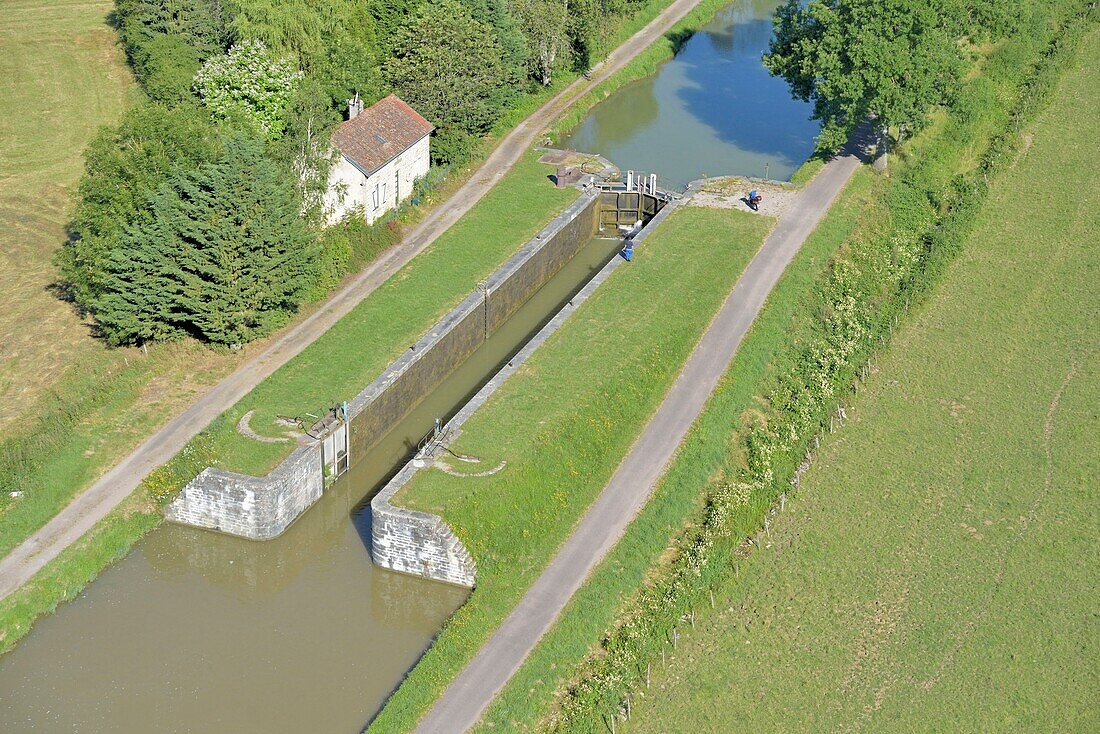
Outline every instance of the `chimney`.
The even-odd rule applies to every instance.
[[[348,100],[348,119],[351,120],[358,116],[364,110],[364,104],[357,91],[355,97]]]

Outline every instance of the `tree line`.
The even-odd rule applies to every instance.
[[[1003,39],[1018,31],[1023,16],[1018,3],[1010,0],[810,0],[789,0],[776,11],[774,35],[764,59],[765,67],[788,82],[794,95],[814,105],[814,117],[823,124],[817,142],[820,152],[834,151],[845,142],[860,123],[874,118],[886,141],[889,130],[897,141],[926,127],[933,108],[948,104],[960,88],[962,77],[974,58],[979,43]]]
[[[436,126],[432,161],[441,168],[463,163],[503,114],[565,72],[583,70],[596,60],[604,31],[614,19],[634,12],[646,0],[117,0],[113,20],[143,96],[114,129],[104,129],[90,144],[69,240],[58,255],[58,266],[69,296],[94,319],[101,336],[115,346],[191,336],[215,344],[238,345],[268,333],[289,318],[303,302],[323,296],[344,274],[397,237],[392,223],[369,227],[355,221],[323,231],[321,205],[331,154],[328,138],[355,92],[369,103],[395,91]]]

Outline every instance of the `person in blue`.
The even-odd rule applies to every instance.
[[[754,211],[758,211],[759,205],[762,201],[762,196],[756,189],[750,191],[748,197],[748,206]]]

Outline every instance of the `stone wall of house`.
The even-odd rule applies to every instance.
[[[368,223],[372,223],[412,195],[416,180],[426,175],[430,167],[430,135],[423,138],[368,177],[345,157],[339,154],[329,172],[328,188],[324,200],[328,224],[333,224],[345,218],[350,212],[358,210]]]

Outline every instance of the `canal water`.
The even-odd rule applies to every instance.
[[[167,523],[149,535],[124,560],[104,572],[79,598],[41,621],[23,642],[0,660],[0,732],[327,732],[359,732],[427,647],[445,621],[466,600],[467,590],[375,568],[369,559],[369,499],[400,466],[439,417],[449,417],[620,249],[620,239],[594,238],[435,391],[279,538],[261,543]]]
[[[690,181],[705,176],[738,175],[787,180],[812,152],[819,125],[810,118],[812,105],[793,99],[784,80],[770,76],[760,60],[772,35],[772,16],[780,0],[739,0],[719,12],[712,21],[685,42],[679,53],[655,74],[625,86],[595,107],[586,119],[561,141],[561,147],[602,155],[622,168],[658,174],[661,187],[682,190]]]

